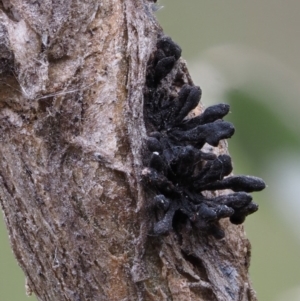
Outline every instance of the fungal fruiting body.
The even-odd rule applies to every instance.
[[[265,189],[265,183],[260,178],[249,176],[234,176],[230,175],[232,171],[231,157],[226,154],[216,155],[211,152],[204,151],[204,145],[218,146],[220,141],[231,137],[234,133],[234,128],[232,124],[221,119],[229,112],[229,104],[220,104],[209,107],[199,116],[188,118],[189,113],[198,106],[201,96],[201,89],[184,79],[184,72],[178,67],[182,49],[167,36],[158,37],[156,50],[149,60],[144,95],[144,113],[146,126],[148,134],[145,153],[145,167],[142,172],[143,183],[153,194],[153,206],[160,216],[153,226],[153,235],[159,235],[166,234],[176,227],[177,220],[189,223],[198,229],[217,238],[224,238],[224,232],[219,223],[219,219],[228,217],[233,224],[239,224],[243,222],[246,216],[258,210],[258,205],[252,202],[252,197],[248,193]],[[232,193],[215,197],[207,197],[209,191],[223,190],[230,189]]]

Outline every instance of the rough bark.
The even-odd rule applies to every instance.
[[[248,275],[250,245],[244,234],[243,226],[233,226],[225,219],[223,223],[227,237],[219,241],[198,233],[177,235],[173,232],[167,237],[152,237],[148,235],[152,214],[147,209],[147,196],[140,182],[142,145],[146,134],[143,116],[143,90],[148,59],[155,47],[157,35],[161,30],[152,12],[152,3],[145,0],[71,0],[57,1],[1,0],[0,8],[0,199],[13,251],[26,276],[28,293],[32,292],[41,300],[117,300],[211,300],[256,300]],[[226,152],[226,143],[221,143],[217,152]],[[185,64],[181,61],[182,68],[190,80]]]

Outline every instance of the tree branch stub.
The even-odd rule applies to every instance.
[[[0,63],[0,200],[13,251],[27,279],[28,292],[33,292],[39,300],[162,300],[235,300],[256,300],[248,275],[250,247],[242,226],[234,226],[226,219],[220,221],[226,230],[226,239],[219,240],[196,232],[179,235],[172,231],[168,236],[150,236],[153,218],[149,209],[150,196],[141,183],[144,145],[146,133],[143,104],[148,61],[155,50],[158,37],[163,32],[153,15],[153,2],[133,0],[94,1],[17,1],[2,1],[0,7]],[[192,83],[184,61],[180,59],[179,64],[185,83]],[[221,142],[215,150],[218,154],[227,153],[227,142]],[[203,111],[201,104],[196,110]]]

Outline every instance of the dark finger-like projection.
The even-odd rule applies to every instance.
[[[153,196],[150,208],[154,213],[153,235],[165,235],[172,231],[180,228],[177,224],[188,223],[205,235],[211,235],[218,239],[224,238],[225,233],[219,223],[220,219],[227,218],[234,224],[239,224],[245,221],[246,216],[258,210],[258,205],[253,202],[249,192],[259,191],[265,188],[265,183],[260,178],[249,176],[231,176],[232,166],[231,157],[226,154],[217,155],[207,150],[207,145],[218,146],[221,140],[230,138],[234,133],[234,125],[221,119],[229,113],[229,104],[220,104],[209,107],[199,116],[193,117],[191,113],[198,105],[201,97],[201,89],[186,81],[179,69],[181,52],[181,48],[168,37],[163,36],[158,39],[155,52],[149,61],[144,96],[144,107],[145,123],[148,133],[148,137],[145,142],[144,163],[146,167],[142,170],[142,179],[145,186]],[[215,197],[207,198],[207,191],[232,190],[232,193]]]

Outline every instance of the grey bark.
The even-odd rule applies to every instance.
[[[250,245],[244,234],[243,226],[233,226],[225,219],[226,238],[220,241],[197,233],[177,235],[173,233],[166,237],[152,237],[148,235],[151,224],[151,212],[147,208],[147,196],[140,182],[142,145],[146,133],[143,118],[143,92],[147,62],[155,47],[157,36],[161,29],[152,13],[152,3],[145,0],[85,0],[44,1],[1,0],[0,8],[0,200],[14,254],[27,279],[27,292],[35,294],[39,300],[106,300],[181,300],[232,300],[237,301],[256,300],[248,275]],[[186,74],[187,81],[191,81],[182,59],[179,66]],[[226,152],[226,144],[222,143],[216,152]]]

